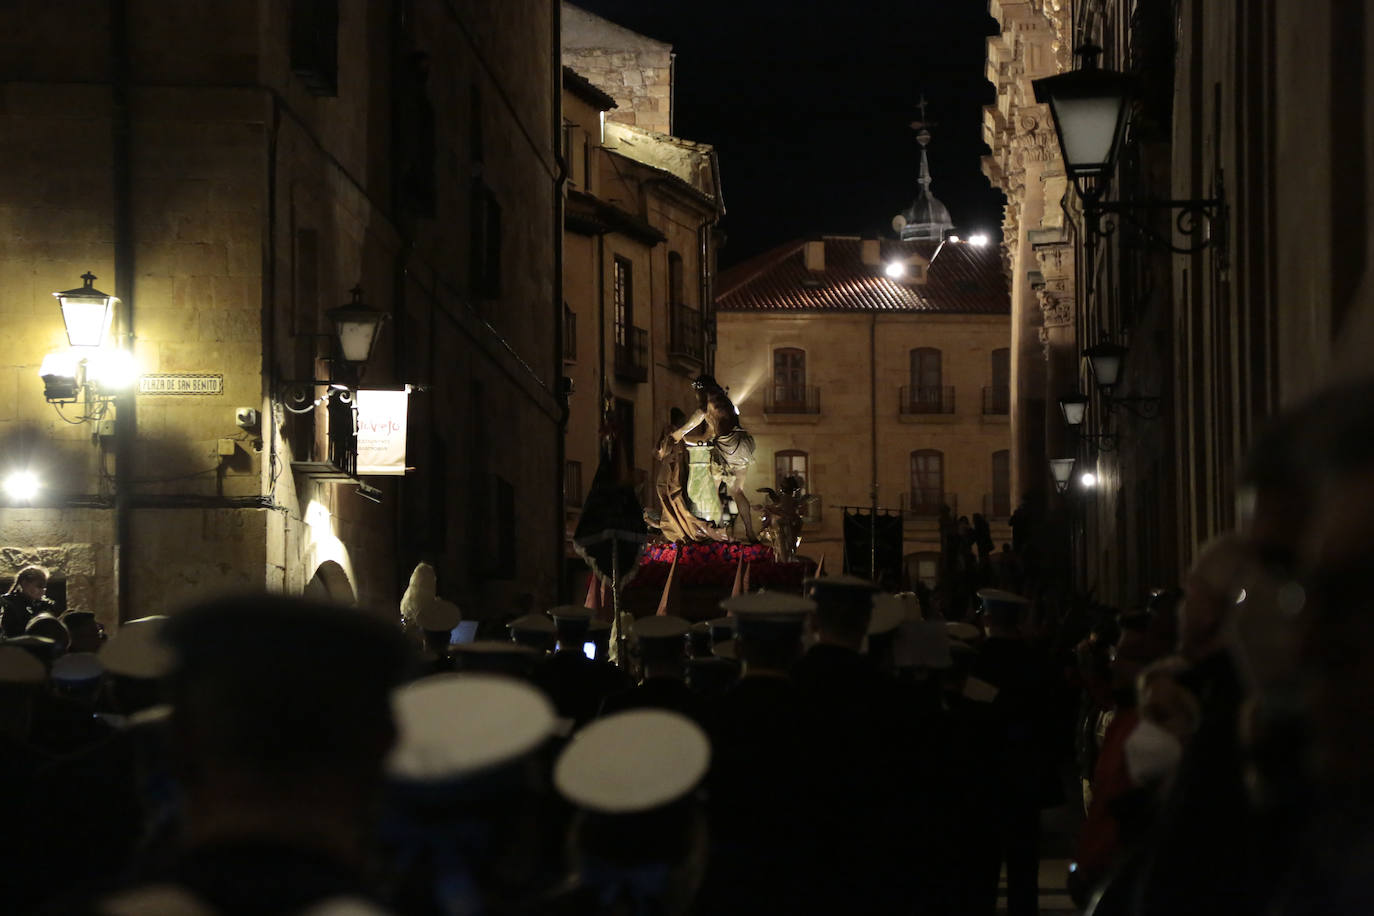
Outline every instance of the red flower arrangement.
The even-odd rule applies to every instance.
[[[670,544],[649,545],[640,559],[640,568],[629,589],[662,589],[675,558],[677,562],[677,582],[682,587],[703,586],[731,589],[741,557],[749,567],[751,589],[800,590],[803,579],[815,571],[815,563],[808,560],[799,560],[792,563],[778,563],[769,545],[732,542],[707,542],[680,545]]]

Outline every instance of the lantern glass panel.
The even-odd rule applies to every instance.
[[[378,328],[378,321],[374,318],[342,319],[337,321],[336,328],[343,360],[352,363],[364,363],[368,360]]]
[[[1068,170],[1083,175],[1099,175],[1107,170],[1113,157],[1126,100],[1121,94],[1091,97],[1055,97],[1053,103],[1061,134],[1062,145]]]
[[[102,345],[111,323],[113,312],[108,298],[61,296],[59,301],[69,342],[73,347],[97,347]]]

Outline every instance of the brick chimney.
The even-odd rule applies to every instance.
[[[805,267],[810,271],[820,273],[825,272],[825,244],[823,239],[819,240],[806,241],[804,249],[804,259]]]
[[[879,266],[881,259],[879,239],[862,239],[861,247],[862,263],[867,266]]]

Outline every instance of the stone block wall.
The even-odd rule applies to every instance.
[[[637,33],[567,3],[562,4],[562,58],[564,64],[571,67],[617,101],[617,108],[607,112],[607,120],[632,125],[665,134],[672,134],[673,58],[672,45]]]

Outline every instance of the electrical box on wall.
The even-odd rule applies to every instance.
[[[238,407],[235,412],[235,421],[238,426],[243,429],[248,430],[255,428],[258,424],[258,412],[255,408],[247,407]]]
[[[232,457],[236,451],[236,443],[235,439],[226,437],[227,438],[219,438],[217,448],[219,457]]]

